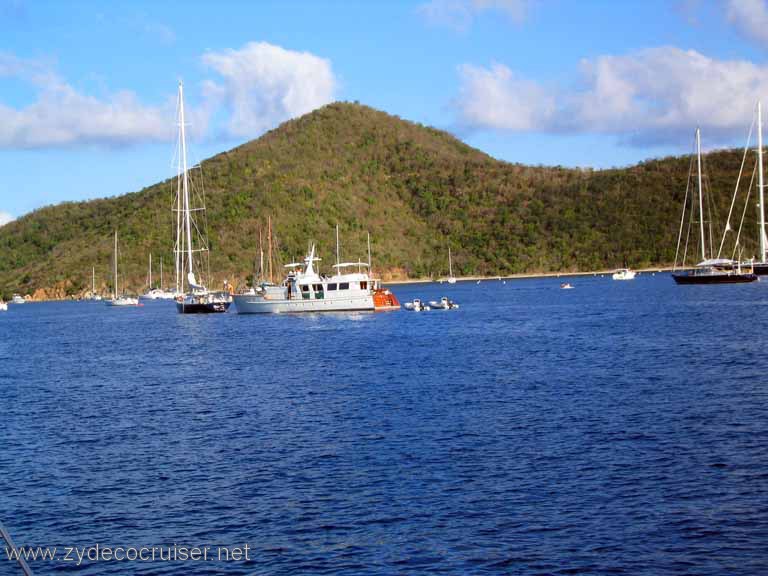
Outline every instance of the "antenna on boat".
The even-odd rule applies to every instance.
[[[339,231],[339,226],[337,222],[336,227],[336,260],[337,268],[340,263],[340,252]]]
[[[367,232],[367,244],[368,262],[368,266],[369,274],[371,274],[371,249],[370,236],[370,232]]]

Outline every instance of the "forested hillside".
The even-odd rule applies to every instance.
[[[341,225],[343,259],[366,258],[366,230],[372,234],[374,268],[387,277],[420,277],[446,274],[448,244],[452,247],[456,275],[585,270],[618,267],[625,263],[633,267],[672,263],[690,161],[688,157],[652,160],[633,167],[598,171],[521,165],[498,161],[468,146],[447,133],[403,120],[358,104],[336,103],[284,124],[260,138],[203,162],[212,269],[217,283],[226,278],[243,284],[254,270],[260,225],[271,215],[283,262],[302,257],[310,240],[317,242],[326,265],[334,259],[335,224]],[[45,207],[0,228],[0,294],[33,293],[43,287],[48,298],[79,294],[90,286],[91,267],[95,265],[98,283],[105,292],[110,284],[113,231],[119,229],[122,250],[121,263],[129,288],[135,292],[145,288],[148,255],[165,262],[166,280],[172,267],[174,183],[170,180],[134,193],[107,199]],[[708,154],[706,162],[714,222],[724,220],[742,157],[738,150]],[[754,211],[748,209],[744,245],[749,256],[754,250]],[[753,158],[746,170],[751,175]]]

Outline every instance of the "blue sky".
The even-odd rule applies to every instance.
[[[173,175],[174,96],[178,79],[184,79],[195,159],[202,159],[256,137],[279,123],[335,100],[358,101],[404,118],[445,129],[499,159],[532,164],[604,167],[627,165],[652,157],[689,152],[694,127],[701,124],[705,148],[743,145],[757,98],[768,95],[768,7],[765,0],[467,0],[260,2],[79,2],[0,0],[0,222],[49,204],[132,192]]]

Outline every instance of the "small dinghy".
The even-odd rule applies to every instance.
[[[566,282],[567,283],[561,283],[560,288],[565,290],[567,289],[571,289],[575,288],[571,284]]]
[[[7,303],[1,300],[0,301],[0,312],[3,312],[8,310],[8,306]]]
[[[439,301],[430,301],[429,304],[430,308],[435,309],[442,309],[447,310],[454,309],[458,309],[459,305],[447,297],[443,296]]]
[[[426,305],[419,299],[415,299],[411,302],[408,302],[403,305],[407,310],[416,311],[426,311],[430,310],[430,307]]]

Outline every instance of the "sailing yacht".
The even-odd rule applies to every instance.
[[[697,184],[701,261],[692,269],[685,272],[673,273],[672,276],[677,284],[685,285],[694,284],[718,284],[747,283],[757,280],[757,276],[751,272],[747,273],[742,272],[740,264],[736,263],[735,270],[733,261],[728,259],[708,257],[704,228],[704,208],[701,161],[701,143],[700,128],[696,129]],[[680,244],[687,205],[688,194],[686,190],[677,249],[679,253]],[[677,268],[677,253],[674,267]],[[683,264],[685,260],[685,254],[683,254]]]
[[[453,275],[452,270],[452,266],[451,249],[449,245],[448,250],[449,275],[446,281],[447,281],[448,284],[454,284],[456,283],[456,279]]]
[[[764,192],[763,173],[763,150],[762,127],[762,117],[761,100],[757,101],[757,122],[758,126],[757,137],[757,150],[758,164],[757,168],[758,184],[759,225],[758,236],[758,241],[760,256],[758,262],[748,262],[752,268],[754,273],[760,276],[764,275],[768,275],[768,241],[765,230]]]
[[[0,300],[0,312],[4,312],[8,310],[8,306],[6,302],[2,300]]]
[[[119,295],[118,286],[118,234],[115,230],[114,241],[114,274],[113,297],[112,299],[106,301],[106,305],[113,307],[139,306],[139,302],[137,298],[135,298],[123,295]]]
[[[92,267],[92,288],[89,299],[95,301],[101,301],[102,299],[101,295],[100,295],[96,293],[95,278],[95,267]]]
[[[149,259],[148,286],[149,288],[147,292],[141,296],[142,299],[155,300],[174,300],[177,294],[167,291],[163,289],[163,263],[161,258],[160,271],[161,269],[160,286],[153,288],[152,277],[152,255],[150,252]]]
[[[179,81],[178,104],[179,142],[180,150],[177,174],[177,196],[176,200],[177,222],[177,231],[175,247],[177,280],[177,310],[181,313],[225,313],[232,302],[231,293],[210,291],[203,282],[205,276],[210,276],[207,264],[209,251],[207,240],[204,236],[205,231],[192,216],[193,211],[199,213],[205,211],[204,204],[193,207],[191,185],[187,159],[183,89],[183,83]],[[193,228],[196,234],[193,240]],[[199,195],[202,199],[202,188]]]

